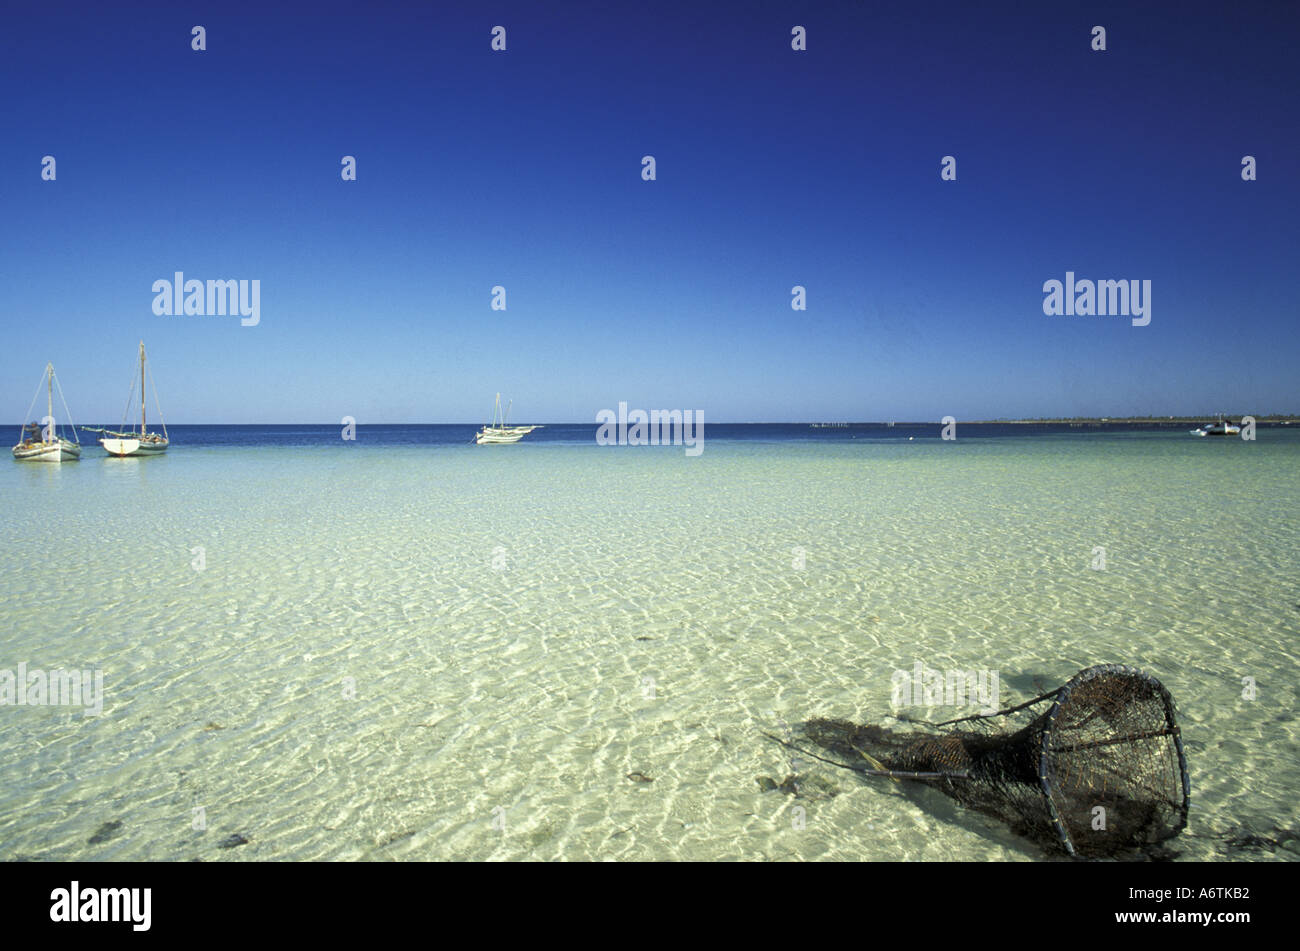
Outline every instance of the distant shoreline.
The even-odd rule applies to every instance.
[[[1179,425],[1188,423],[1200,424],[1222,418],[1237,421],[1249,414],[1211,414],[1202,416],[1134,417],[1011,419],[986,420],[976,421],[981,424],[1061,424],[1106,425]],[[1300,416],[1288,415],[1266,415],[1254,416],[1257,423],[1293,423],[1300,422]]]
[[[1222,418],[1237,422],[1246,414],[1209,414],[1198,416],[1151,417],[1090,417],[957,420],[957,425],[1060,425],[1096,427],[1119,426],[1161,426],[1200,425]],[[857,427],[911,428],[943,425],[943,420],[883,421],[790,421],[785,422],[727,421],[709,422],[705,425],[722,426],[784,426],[833,429]],[[239,427],[339,427],[336,422],[265,422],[209,423],[172,423],[176,426]],[[481,427],[483,422],[361,422],[357,426],[438,426]],[[1256,423],[1262,425],[1300,425],[1300,415],[1267,414],[1254,416]],[[540,425],[548,426],[597,426],[596,421],[552,421]],[[22,424],[13,423],[11,427],[20,429]],[[78,430],[89,428],[83,424],[78,424]]]

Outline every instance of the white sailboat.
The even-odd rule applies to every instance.
[[[169,449],[169,439],[158,401],[156,383],[154,387],[155,404],[163,430],[161,434],[148,432],[146,417],[146,370],[147,358],[144,345],[142,340],[139,345],[140,393],[140,431],[110,431],[101,429],[91,430],[102,433],[100,443],[110,455],[117,457],[158,455]],[[126,404],[129,411],[134,390],[134,381]],[[125,427],[125,413],[122,426]],[[149,380],[153,379],[150,371]]]
[[[478,445],[491,444],[508,444],[517,442],[525,436],[541,426],[535,425],[510,427],[506,425],[512,400],[502,415],[500,404],[500,393],[496,397],[493,421],[476,434],[475,441]]]
[[[1231,436],[1240,435],[1241,427],[1220,417],[1219,421],[1204,424],[1202,427],[1188,431],[1192,434],[1199,436]]]
[[[52,363],[48,363],[27,415],[31,413],[39,396],[39,390],[43,385],[47,390],[47,415],[41,422],[25,424],[20,432],[20,442],[12,448],[14,458],[19,461],[62,462],[79,460],[81,449],[60,385],[60,398],[72,432],[73,441],[60,436],[52,412],[52,392],[57,383]]]

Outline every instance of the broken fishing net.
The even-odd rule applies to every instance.
[[[1006,710],[952,720],[934,726],[969,725],[946,733],[902,732],[840,720],[813,719],[803,725],[808,741],[840,757],[843,762],[814,757],[861,773],[929,784],[967,807],[1005,822],[1014,832],[1048,849],[1079,857],[1098,858],[1148,850],[1177,835],[1186,826],[1190,793],[1187,766],[1171,695],[1157,679],[1137,669],[1119,665],[1101,665],[1080,672],[1062,687]]]

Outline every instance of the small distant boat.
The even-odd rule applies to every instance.
[[[500,405],[500,396],[498,392],[495,403],[493,421],[476,434],[475,439],[476,444],[508,444],[517,442],[524,436],[542,426],[536,425],[510,427],[506,425],[512,400],[503,415]]]
[[[1200,427],[1189,431],[1192,434],[1199,436],[1232,436],[1239,435],[1241,431],[1240,426],[1225,420],[1221,419],[1215,422],[1207,423]]]
[[[156,383],[154,387],[155,403],[163,429],[162,433],[148,432],[146,417],[146,368],[147,358],[144,345],[142,340],[139,345],[140,393],[140,431],[110,431],[102,429],[86,429],[90,431],[102,433],[99,442],[110,455],[117,457],[157,455],[169,449],[169,439],[158,401]],[[134,381],[126,403],[129,411],[134,393]],[[153,379],[150,371],[149,379]]]
[[[68,440],[60,435],[53,416],[52,405],[52,394],[57,382],[52,363],[48,363],[28,412],[29,418],[38,398],[41,386],[47,387],[47,415],[42,422],[25,424],[20,431],[20,442],[12,448],[14,458],[19,461],[61,462],[79,460],[81,447],[76,438],[76,427],[72,424],[63,393],[60,385],[60,398],[72,432],[73,440]]]

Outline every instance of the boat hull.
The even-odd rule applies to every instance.
[[[109,454],[116,457],[158,455],[166,451],[169,445],[168,440],[156,441],[142,441],[137,438],[104,437],[100,439],[100,443]]]
[[[489,444],[510,444],[518,442],[523,437],[524,433],[515,433],[479,432],[476,437],[476,443],[480,445]]]
[[[14,446],[12,451],[15,459],[19,461],[29,461],[53,463],[78,460],[80,456],[80,446],[62,439],[59,443],[46,443]]]

